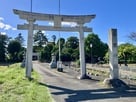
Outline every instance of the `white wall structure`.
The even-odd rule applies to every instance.
[[[62,15],[50,14],[46,14],[30,12],[19,10],[13,9],[14,14],[19,15],[20,19],[23,19],[28,21],[28,24],[18,25],[17,28],[23,30],[28,30],[28,40],[27,44],[26,63],[26,77],[31,78],[32,60],[32,52],[33,46],[32,48],[33,36],[33,30],[39,30],[54,31],[58,31],[75,32],[79,32],[79,36],[80,56],[80,62],[81,74],[80,78],[83,79],[86,75],[85,57],[84,48],[84,32],[92,32],[92,28],[85,27],[84,24],[90,22],[91,22],[91,20],[95,18],[95,15]],[[54,22],[54,26],[43,26],[36,24],[34,24],[34,21],[43,21]],[[77,23],[77,26],[73,27],[66,27],[62,26],[62,22],[73,22]]]

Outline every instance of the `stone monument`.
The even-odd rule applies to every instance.
[[[108,44],[109,48],[109,59],[110,73],[110,77],[104,80],[104,84],[108,84],[106,85],[116,88],[124,88],[122,89],[127,88],[129,87],[123,82],[123,81],[119,79],[119,74],[118,59],[118,45],[117,41],[118,43],[117,36],[117,29],[110,29],[109,32],[109,36],[108,41],[109,39],[109,46]]]

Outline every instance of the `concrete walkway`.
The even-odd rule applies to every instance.
[[[59,72],[55,70],[57,69],[50,69],[48,63],[42,63],[34,62],[33,64],[34,70],[41,74],[41,82],[40,84],[48,87],[53,97],[55,102],[136,102],[136,88],[132,88],[129,90],[125,90],[119,91],[116,89],[107,88],[103,86],[101,82],[95,79],[88,79],[80,80],[76,78],[79,74],[78,72],[75,72],[69,68],[65,68],[64,71],[65,72]]]

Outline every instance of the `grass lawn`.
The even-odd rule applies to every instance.
[[[32,77],[33,75],[34,80],[30,81],[25,78],[25,70],[22,68],[20,68],[20,64],[14,64],[9,66],[0,66],[0,102],[52,102],[53,100],[47,87],[40,84],[39,83],[38,81],[39,77],[37,73],[36,72],[32,72]]]

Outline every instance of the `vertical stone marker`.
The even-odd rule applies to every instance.
[[[108,44],[109,48],[109,59],[110,73],[110,78],[108,78],[104,80],[104,84],[105,84],[111,87],[115,88],[119,88],[125,90],[123,89],[129,88],[128,85],[121,80],[119,79],[119,75],[118,60],[118,46],[117,41],[118,43],[117,36],[117,29],[110,29],[109,32],[109,39],[108,37],[109,41],[109,46]]]
[[[113,79],[118,79],[119,78],[119,74],[118,61],[118,49],[117,45],[118,47],[117,40],[118,42],[117,37],[117,29],[110,29],[109,32],[109,58],[110,72],[110,78]]]

